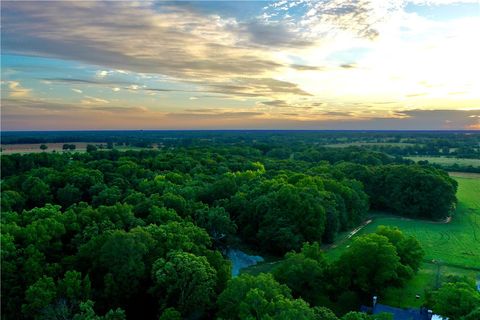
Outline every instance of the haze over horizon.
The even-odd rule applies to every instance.
[[[347,0],[296,0],[282,1],[1,1],[1,130],[198,129],[263,129],[462,130],[480,130],[480,46],[478,40],[480,25],[480,3],[475,0]]]

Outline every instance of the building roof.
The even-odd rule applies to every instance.
[[[393,320],[430,320],[431,316],[426,309],[405,309],[397,308],[377,303],[372,311],[373,314],[384,313],[389,313],[393,315]]]

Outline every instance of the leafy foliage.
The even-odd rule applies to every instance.
[[[333,307],[352,301],[351,309],[357,308],[363,297],[391,285],[399,285],[417,271],[423,253],[415,239],[404,236],[394,229],[380,229],[377,234],[359,238],[338,262],[328,262],[321,253],[320,244],[333,241],[338,233],[358,226],[364,219],[370,205],[387,207],[410,216],[444,217],[454,204],[456,187],[442,171],[428,167],[393,164],[396,160],[387,155],[356,148],[335,149],[302,145],[289,145],[280,150],[278,144],[252,142],[198,147],[167,142],[163,150],[126,151],[98,150],[91,146],[86,153],[47,153],[2,156],[2,297],[9,297],[2,306],[2,317],[9,319],[119,319],[132,318],[141,313],[147,318],[176,319],[180,317],[211,318],[217,315],[226,319],[258,317],[268,319],[335,319],[335,315],[321,306]],[[274,276],[241,276],[231,281],[230,264],[221,253],[240,240],[260,251],[275,255],[286,255],[286,259],[274,272]],[[417,182],[407,181],[407,175],[413,176]]]

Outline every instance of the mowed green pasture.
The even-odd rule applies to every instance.
[[[372,213],[372,221],[352,237],[348,238],[349,232],[344,232],[338,235],[337,240],[334,245],[325,247],[325,252],[328,258],[333,261],[338,258],[349,245],[352,239],[359,235],[375,232],[378,226],[383,225],[399,227],[404,233],[416,237],[425,251],[425,262],[424,267],[412,282],[422,284],[426,281],[432,281],[430,265],[434,266],[436,271],[437,264],[441,266],[442,273],[449,270],[453,273],[458,274],[476,272],[480,274],[480,174],[451,173],[458,183],[458,200],[457,209],[454,216],[449,223],[439,223],[423,220],[416,220],[379,213]],[[275,258],[268,261],[241,271],[249,273],[256,274],[263,272],[269,272],[276,264]],[[417,290],[418,285],[414,285],[412,290]],[[422,282],[422,278],[427,279]]]
[[[424,263],[415,277],[411,279],[401,288],[388,288],[381,298],[381,303],[393,306],[405,308],[416,307],[420,307],[425,303],[426,293],[429,290],[436,290],[445,281],[447,277],[451,275],[465,277],[474,280],[480,272],[476,270],[452,267],[440,264],[430,263]],[[419,299],[415,298],[417,294],[421,297]]]
[[[434,262],[453,267],[480,269],[480,174],[453,174],[459,185],[457,196],[458,202],[455,214],[449,223],[431,222],[432,221],[411,219],[380,213],[372,213],[371,219],[372,221],[351,238],[347,238],[349,232],[344,232],[338,235],[336,243],[332,246],[325,248],[327,256],[332,260],[338,258],[349,245],[352,239],[359,235],[375,232],[378,226],[382,225],[395,226],[407,234],[412,235],[418,239],[425,251],[425,262]],[[273,260],[246,269],[245,271],[254,273],[267,272],[274,266]]]
[[[430,163],[450,166],[456,164],[460,166],[467,166],[480,167],[480,159],[459,158],[445,157],[434,157],[416,156],[413,156],[409,157],[404,157],[410,159],[416,162],[420,161],[424,161],[426,160]]]
[[[409,219],[385,214],[372,214],[372,221],[358,232],[355,236],[374,232],[379,225],[395,226],[399,228],[408,235],[412,235],[418,239],[425,251],[425,261],[434,261],[451,266],[456,266],[464,268],[480,268],[480,179],[475,177],[470,178],[462,177],[455,177],[459,184],[457,196],[459,200],[455,214],[449,223],[438,223],[429,221]],[[337,258],[349,244],[351,240],[343,241],[340,238],[338,246],[327,251],[327,255],[333,258]]]
[[[438,223],[420,220],[414,220],[383,214],[373,214],[371,223],[367,225],[354,236],[374,232],[379,225],[395,226],[401,229],[404,233],[415,236],[421,244],[425,251],[425,258],[421,268],[416,276],[406,283],[405,287],[389,289],[382,298],[382,303],[400,307],[412,307],[421,306],[425,300],[425,290],[438,288],[448,275],[465,276],[473,280],[480,276],[480,175],[453,176],[459,183],[457,208],[455,214],[449,223]],[[326,255],[335,260],[348,246],[352,239],[339,238],[337,247],[327,250]],[[420,294],[420,299],[416,299],[416,294]]]
[[[465,175],[461,172],[459,177],[454,172],[452,176],[459,182],[457,210],[449,223],[439,223],[422,220],[416,220],[379,213],[372,213],[371,222],[364,227],[352,237],[348,238],[349,232],[345,232],[339,235],[335,244],[329,248],[325,247],[327,257],[332,260],[336,260],[356,236],[374,232],[379,225],[395,226],[401,229],[404,233],[415,236],[421,244],[425,251],[425,259],[417,275],[401,288],[394,288],[387,290],[382,298],[382,303],[400,307],[414,307],[421,306],[425,301],[425,290],[434,289],[441,285],[448,275],[465,276],[473,280],[480,276],[480,175],[474,174]],[[279,261],[274,259],[269,259],[269,261],[247,268],[241,272],[255,274],[271,271]],[[420,295],[420,299],[416,299],[416,294]]]
[[[323,145],[326,147],[343,148],[344,148],[352,146],[383,146],[398,147],[402,148],[409,147],[417,145],[413,143],[395,142],[346,142],[344,143],[336,143]]]

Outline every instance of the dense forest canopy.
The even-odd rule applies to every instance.
[[[86,153],[50,153],[2,155],[2,295],[4,299],[1,315],[6,319],[133,319],[140,313],[146,318],[176,319],[181,317],[195,319],[204,318],[245,319],[257,315],[278,319],[337,319],[327,307],[340,315],[369,301],[372,294],[380,294],[388,286],[400,286],[418,270],[423,253],[417,241],[392,228],[378,229],[377,233],[357,238],[351,247],[337,261],[327,261],[320,248],[320,243],[331,243],[338,232],[352,229],[362,223],[369,209],[387,210],[400,215],[438,220],[451,214],[455,205],[456,182],[443,171],[427,165],[419,165],[379,152],[356,147],[332,148],[288,145],[283,148],[258,142],[234,144],[225,143],[209,147],[184,145],[141,151],[96,150],[92,148]],[[227,248],[241,242],[260,252],[286,257],[273,275],[256,277],[244,275],[231,280],[231,265],[224,255]],[[363,317],[352,312],[346,319]]]

